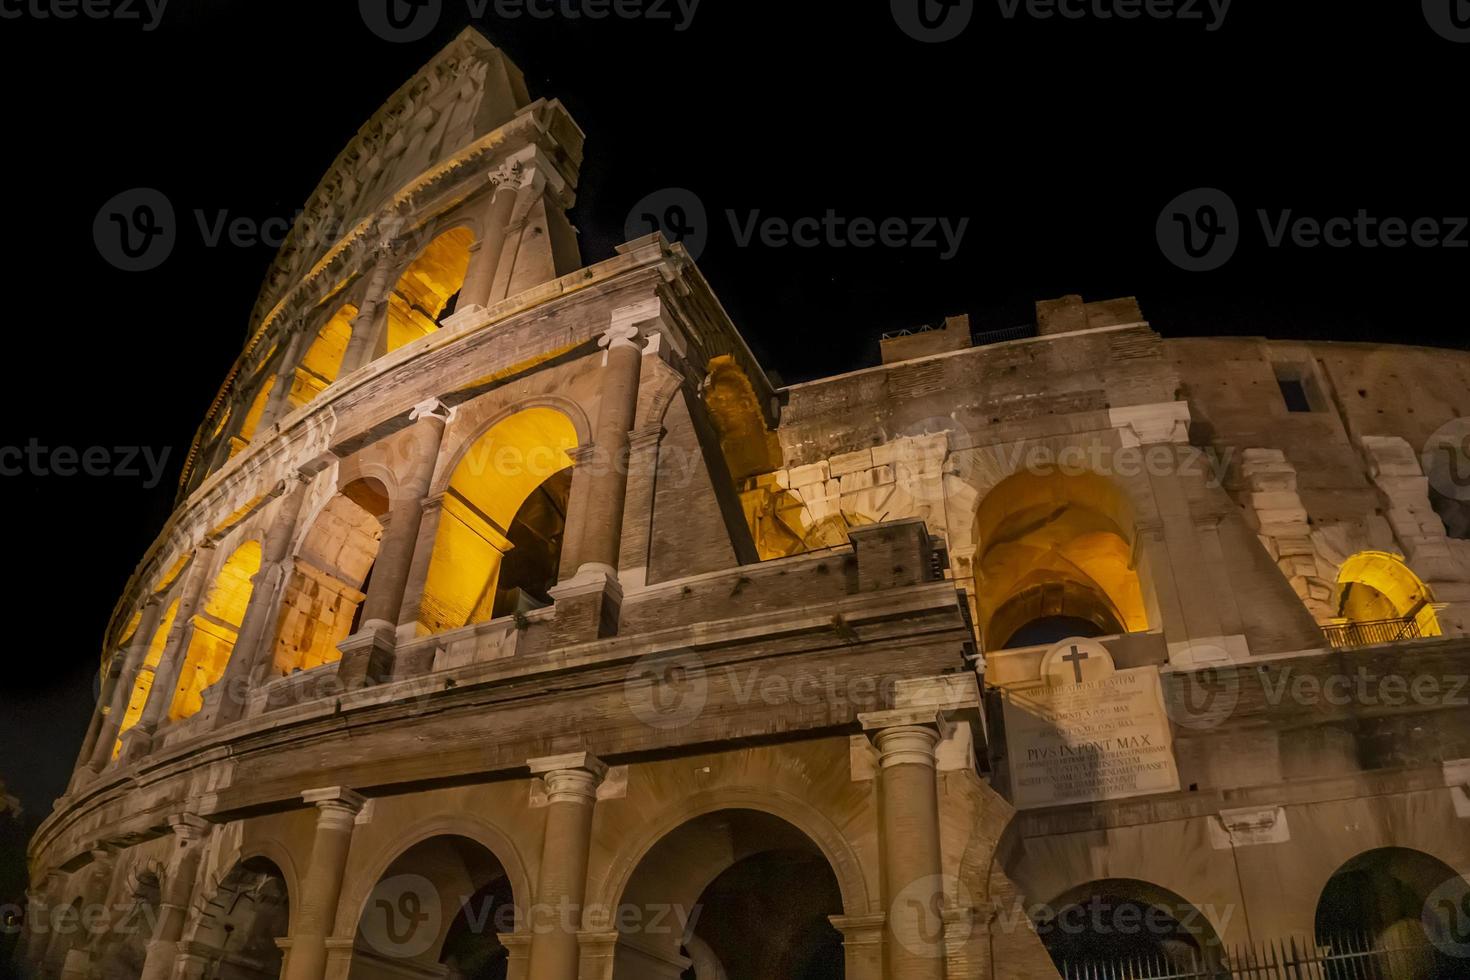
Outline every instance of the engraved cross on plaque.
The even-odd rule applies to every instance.
[[[1062,657],[1063,662],[1070,663],[1073,667],[1076,684],[1082,682],[1081,662],[1090,659],[1090,654],[1081,652],[1077,646],[1073,645],[1070,653]]]

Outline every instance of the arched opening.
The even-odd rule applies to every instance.
[[[361,479],[348,484],[320,511],[296,556],[281,608],[272,664],[275,675],[284,676],[341,660],[337,645],[357,630],[368,581],[380,546],[389,505],[387,489],[377,480]]]
[[[1001,482],[981,501],[976,518],[976,591],[985,648],[991,650],[1052,643],[1071,636],[1097,636],[1146,630],[1148,623],[1140,579],[1134,563],[1134,526],[1130,508],[1114,484],[1096,474],[1038,474],[1022,471]]]
[[[1346,863],[1330,878],[1320,898],[1315,915],[1316,942],[1340,959],[1326,974],[1330,979],[1369,976],[1392,980],[1439,980],[1464,976],[1464,959],[1455,953],[1470,953],[1470,936],[1464,930],[1470,908],[1470,884],[1446,864],[1424,853],[1404,848],[1383,848],[1364,853]]]
[[[203,692],[221,679],[234,649],[253,590],[255,575],[259,572],[262,554],[260,542],[252,540],[240,545],[224,563],[206,597],[200,612],[193,617],[191,633],[175,696],[169,714],[170,720],[180,720],[197,714],[203,708]]]
[[[1352,646],[1370,645],[1404,639],[1442,636],[1442,630],[1433,607],[1434,593],[1398,556],[1386,552],[1364,551],[1349,557],[1340,568],[1332,605],[1341,624],[1328,629],[1329,637]]]
[[[179,608],[179,600],[175,599],[163,614],[152,638],[134,682],[130,698],[120,725],[118,738],[112,750],[113,759],[118,756],[122,747],[122,737],[140,720],[150,694],[156,674]]]
[[[1127,971],[1168,967],[1171,973],[1190,977],[1207,975],[1222,968],[1226,960],[1226,950],[1211,924],[1197,908],[1172,892],[1146,882],[1128,879],[1109,879],[1084,884],[1063,894],[1050,904],[1034,926],[1063,978],[1128,975]],[[1151,972],[1138,975],[1161,975]]]
[[[284,876],[275,864],[264,858],[252,858],[235,866],[223,879],[200,911],[192,939],[191,951],[202,953],[210,961],[202,976],[246,980],[276,980],[281,974],[283,954],[276,941],[288,936],[290,916],[288,892]]]
[[[559,564],[569,495],[572,460],[569,453],[578,443],[575,427],[564,414],[548,407],[526,409],[500,421],[475,441],[458,464],[446,490],[419,619],[428,634],[482,622],[549,604]]]
[[[356,306],[347,303],[322,326],[297,367],[289,400],[293,408],[304,406],[315,398],[339,377],[347,348],[351,338],[353,323],[359,312]]]
[[[411,976],[446,976],[455,980],[505,980],[509,953],[498,937],[515,929],[515,905],[512,885],[503,865],[494,854],[478,842],[459,836],[438,836],[415,844],[391,863],[364,904],[354,942],[350,980],[373,980]]]
[[[474,236],[468,227],[456,227],[437,236],[410,265],[399,279],[388,300],[386,351],[391,352],[434,332],[446,317],[453,313],[468,271]]]
[[[265,379],[259,388],[249,407],[233,440],[230,453],[231,457],[246,447],[253,439],[263,418],[277,379],[272,376]]]
[[[96,974],[99,980],[134,980],[141,975],[149,944],[158,920],[161,900],[161,887],[157,876],[151,872],[145,872],[132,879],[123,901],[113,909],[114,917],[109,933],[99,944],[96,960]]]
[[[638,864],[616,909],[619,937],[614,960],[613,980],[682,976],[683,980],[836,980],[844,976],[843,939],[828,919],[844,912],[838,881],[823,853],[809,837],[784,820],[757,810],[721,810],[692,819],[658,841]]]

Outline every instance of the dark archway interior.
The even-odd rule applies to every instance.
[[[841,910],[841,899],[835,879],[822,855],[804,851],[773,851],[743,859],[719,876],[702,894],[694,932],[719,961],[727,980],[761,980],[778,977],[794,980],[840,980],[844,970],[842,936],[827,919]],[[699,975],[697,963],[684,974],[684,980],[709,980]]]
[[[147,943],[152,937],[160,910],[161,888],[158,878],[152,874],[140,875],[135,882],[128,902],[116,911],[117,915],[97,954],[97,975],[100,980],[132,980],[140,976],[147,953]]]
[[[1464,924],[1470,905],[1464,880],[1443,862],[1420,852],[1399,848],[1386,848],[1363,853],[1333,874],[1319,901],[1314,920],[1318,943],[1340,953],[1350,950],[1379,950],[1376,975],[1391,980],[1445,980],[1466,975],[1465,960],[1452,958],[1438,948],[1425,923],[1442,925],[1445,937],[1455,944],[1470,943]],[[1352,976],[1353,963],[1335,964],[1331,978]]]
[[[1171,892],[1143,882],[1115,880],[1092,883],[1071,891],[1050,905],[1047,915],[1037,920],[1036,929],[1058,969],[1066,976],[1088,975],[1087,970],[1120,970],[1166,966],[1180,971],[1213,969],[1225,961],[1222,944],[1202,914]]]
[[[280,976],[283,954],[275,940],[287,938],[289,927],[288,894],[283,875],[273,863],[263,858],[255,858],[237,865],[222,881],[203,910],[195,940],[197,947],[210,950],[212,980],[272,980]]]
[[[563,470],[548,478],[522,504],[506,534],[514,547],[505,555],[496,587],[495,607],[492,615],[496,618],[551,604],[549,591],[556,583],[564,534],[566,515],[571,486],[571,470]]]
[[[1008,638],[1003,645],[1003,649],[1013,649],[1033,646],[1052,645],[1073,637],[1089,638],[1114,634],[1118,631],[1107,629],[1090,620],[1072,616],[1060,615],[1039,618],[1024,625]]]
[[[613,980],[641,980],[651,972],[677,964],[686,980],[838,980],[845,975],[842,937],[829,919],[843,913],[843,899],[836,875],[821,849],[803,832],[777,816],[751,809],[721,810],[692,819],[660,839],[643,858],[626,886],[618,908],[620,937]]]
[[[514,902],[508,879],[502,875],[489,882],[460,907],[446,937],[440,961],[447,971],[446,980],[506,980],[509,950],[498,940],[498,933],[514,927]]]

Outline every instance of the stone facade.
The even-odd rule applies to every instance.
[[[938,980],[1056,976],[1069,948],[1068,913],[1105,901],[1168,914],[1124,952],[1225,963],[1246,948],[1289,938],[1330,952],[1337,927],[1416,949],[1418,976],[1452,956],[1390,902],[1354,912],[1338,893],[1405,894],[1423,909],[1470,868],[1470,723],[1460,706],[1470,621],[1470,568],[1457,485],[1423,468],[1465,406],[1470,356],[1405,348],[1160,338],[1132,300],[1042,302],[1036,334],[972,347],[967,320],[885,341],[883,365],[776,391],[682,247],[651,236],[583,268],[565,212],[575,198],[582,135],[559,102],[529,99],[513,65],[470,31],[399,91],[334,164],[266,281],[245,350],[198,435],[177,508],[117,605],[100,700],[70,787],[34,840],[22,969],[47,980],[428,977]],[[1065,805],[1016,807],[1028,745],[1003,720],[1070,669],[1056,642],[1082,632],[1094,645],[1069,655],[1085,710],[1083,659],[1158,695],[1174,791],[1130,792],[1127,774],[1086,782]],[[1091,919],[1091,949],[1123,949]]]

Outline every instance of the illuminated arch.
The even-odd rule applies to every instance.
[[[378,479],[362,478],[347,485],[323,507],[312,522],[297,554],[281,606],[273,656],[274,673],[282,676],[341,660],[337,644],[355,632],[370,574],[378,552],[389,507],[389,492]]]
[[[420,615],[421,625],[432,634],[505,615],[512,588],[544,594],[545,574],[555,575],[572,463],[569,452],[579,444],[575,427],[566,414],[551,408],[533,406],[500,420],[471,444],[456,465],[445,492]]]
[[[272,392],[276,383],[276,377],[268,377],[261,386],[242,420],[241,425],[232,444],[231,451],[232,456],[247,446],[253,439],[263,418]]]
[[[144,660],[137,674],[125,713],[119,727],[119,736],[112,750],[113,759],[119,755],[122,745],[122,735],[135,726],[141,717],[152,688],[157,668],[160,662],[179,608],[179,600],[175,599],[163,615],[147,649]]]
[[[206,597],[202,610],[193,617],[191,637],[180,675],[179,684],[169,714],[170,720],[180,720],[197,714],[203,707],[202,692],[220,680],[232,654],[253,590],[255,575],[259,572],[262,555],[260,541],[251,540],[241,545],[224,563]]]
[[[1136,529],[1129,504],[1116,484],[1096,474],[1031,473],[1021,471],[1002,481],[981,500],[975,520],[977,602],[987,650],[1027,644],[1025,629],[1059,630],[1068,635],[1084,632],[1100,635],[1147,630],[1148,623],[1141,583],[1133,562]]]
[[[400,277],[388,300],[385,351],[390,353],[437,330],[442,320],[454,310],[454,302],[467,276],[475,234],[469,227],[459,226],[440,234],[417,256]]]
[[[352,333],[353,324],[359,312],[358,307],[346,303],[319,330],[315,338],[304,354],[295,372],[293,387],[289,399],[293,408],[299,408],[309,403],[338,378]]]
[[[1421,637],[1442,636],[1442,630],[1435,612],[1433,591],[1397,555],[1376,551],[1364,551],[1349,557],[1340,568],[1333,599],[1333,610],[1350,624],[1390,620],[1413,620]]]

